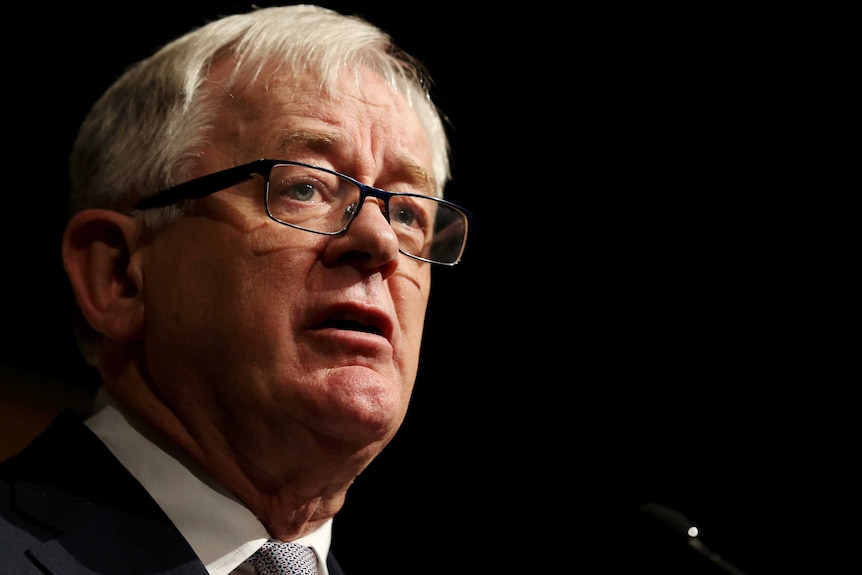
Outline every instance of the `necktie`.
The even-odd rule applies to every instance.
[[[318,575],[316,555],[312,549],[303,545],[291,542],[268,541],[246,561],[253,566],[257,575]]]

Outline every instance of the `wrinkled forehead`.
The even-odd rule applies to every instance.
[[[448,179],[448,150],[439,116],[425,94],[409,84],[400,85],[387,80],[369,68],[361,66],[343,67],[333,74],[310,65],[298,69],[283,63],[270,61],[259,66],[238,62],[231,54],[218,59],[210,66],[206,80],[208,97],[215,99],[216,109],[227,104],[247,123],[260,122],[264,124],[276,114],[292,113],[301,114],[327,114],[326,110],[341,111],[352,102],[363,101],[372,105],[388,105],[387,123],[415,139],[413,144],[421,138],[427,151],[422,154],[421,162],[426,164],[439,184],[438,194],[442,196],[442,187]]]
[[[320,145],[349,137],[357,147],[367,146],[365,150],[377,154],[387,147],[399,154],[407,156],[433,174],[433,156],[430,134],[406,96],[399,92],[372,70],[361,67],[342,70],[332,85],[312,72],[298,73],[289,69],[273,67],[254,78],[233,76],[229,65],[214,69],[210,77],[211,97],[217,100],[215,108],[219,110],[218,127],[230,132],[218,134],[220,140],[239,142],[249,140],[268,150],[278,149],[274,142],[283,138],[283,134],[300,130],[308,132],[320,131]]]

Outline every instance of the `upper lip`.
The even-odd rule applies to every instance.
[[[315,315],[311,325],[312,329],[319,329],[329,327],[373,333],[381,336],[391,341],[394,328],[394,323],[390,317],[378,307],[360,304],[355,302],[328,305],[321,313]]]

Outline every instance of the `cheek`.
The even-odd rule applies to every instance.
[[[412,355],[418,356],[424,327],[430,292],[430,277],[423,269],[421,274],[409,278],[397,275],[390,280],[390,289],[397,312],[400,325],[406,340],[406,347]]]
[[[155,329],[150,331],[177,339],[176,345],[194,345],[181,340],[189,334],[214,338],[220,333],[243,329],[243,322],[259,322],[261,329],[269,313],[278,310],[282,302],[274,300],[278,295],[297,291],[289,284],[306,276],[309,257],[296,253],[285,255],[286,251],[300,251],[298,247],[284,248],[284,241],[278,247],[264,241],[270,234],[244,230],[202,218],[187,218],[182,226],[178,226],[160,238],[149,248],[144,269],[144,284],[147,302],[147,320]]]
[[[228,260],[209,257],[205,250],[197,250],[182,244],[174,244],[180,247],[161,252],[149,259],[145,272],[146,319],[150,337],[159,337],[159,347],[172,347],[181,349],[198,347],[205,350],[206,344],[202,339],[214,337],[213,325],[224,329],[223,318],[229,317],[236,312],[236,307],[243,305],[241,297],[237,297],[238,288],[222,262]],[[219,251],[224,246],[218,245],[212,248]]]

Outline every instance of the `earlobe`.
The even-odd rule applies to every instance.
[[[133,218],[119,212],[93,209],[80,212],[74,215],[67,225],[62,240],[62,260],[80,310],[91,326],[108,337],[120,341],[132,341],[138,337],[143,327],[144,307],[141,298],[141,276],[131,256],[136,245],[137,225]]]

